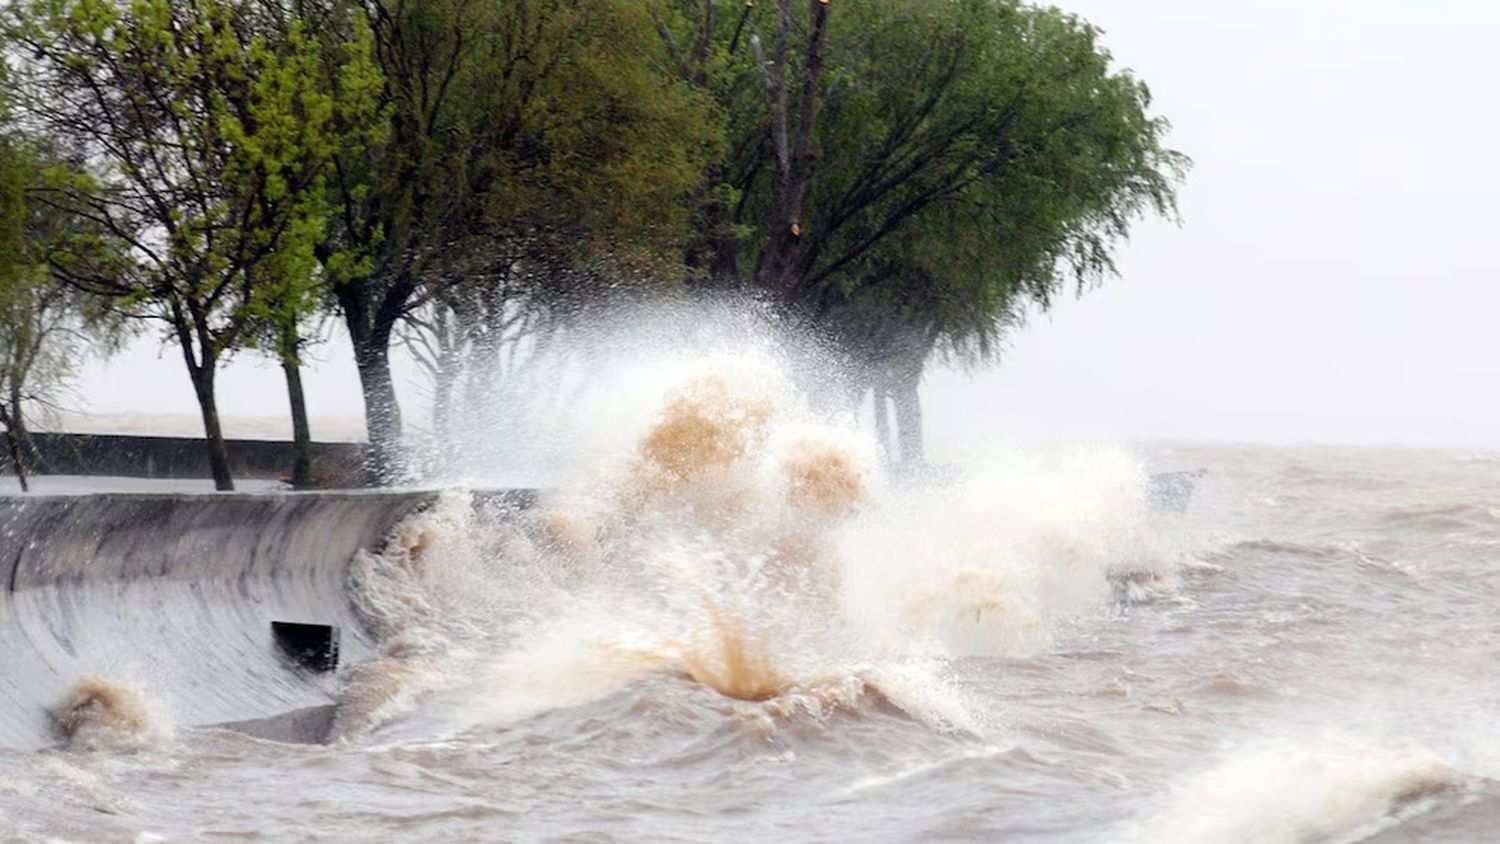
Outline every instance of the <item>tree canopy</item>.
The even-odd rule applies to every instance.
[[[640,4],[606,0],[438,0],[430,2],[367,0],[360,9],[370,22],[382,83],[378,102],[386,120],[359,154],[338,156],[338,210],[326,249],[332,288],[355,345],[377,473],[393,470],[388,452],[399,439],[402,425],[386,358],[396,325],[424,303],[459,308],[484,296],[475,287],[554,303],[588,279],[669,276],[688,232],[691,210],[682,202],[718,138],[701,98],[662,68],[656,32]]]
[[[708,172],[704,217],[715,219],[703,251],[720,257],[713,278],[754,279],[818,330],[835,339],[871,378],[895,377],[912,393],[928,356],[940,351],[971,362],[994,359],[1003,335],[1030,303],[1044,308],[1070,283],[1082,289],[1113,272],[1113,249],[1142,215],[1175,216],[1175,189],[1188,160],[1165,145],[1168,123],[1152,113],[1149,89],[1130,72],[1115,68],[1096,27],[1066,12],[1010,0],[958,0],[942,3],[842,0],[747,5],[681,0],[663,14],[664,37],[676,44],[692,31],[707,48],[687,76],[712,93],[729,122],[725,156]]]
[[[0,86],[16,104],[17,124],[70,164],[22,188],[0,185],[1,252],[18,249],[8,215],[20,195],[69,221],[68,234],[45,251],[51,274],[124,314],[161,321],[179,346],[201,403],[220,486],[227,486],[212,378],[226,355],[251,347],[281,360],[296,419],[301,406],[300,353],[309,319],[335,312],[348,329],[363,390],[374,478],[399,478],[402,423],[388,358],[397,335],[426,350],[440,410],[450,404],[458,372],[494,368],[499,348],[521,335],[573,320],[622,291],[688,286],[754,290],[858,364],[849,393],[896,397],[904,443],[920,445],[917,382],[934,355],[976,364],[994,360],[1010,327],[1069,288],[1081,290],[1113,273],[1113,251],[1143,215],[1175,216],[1175,190],[1188,161],[1171,149],[1145,83],[1115,64],[1095,27],[1071,13],[1013,0],[234,0],[20,0],[9,8],[4,33],[15,70]]]
[[[15,87],[25,117],[86,166],[65,178],[52,180],[35,193],[58,212],[90,223],[94,240],[48,254],[55,273],[131,316],[160,320],[177,340],[202,409],[215,481],[220,489],[232,488],[215,399],[214,380],[221,359],[252,340],[256,316],[305,298],[298,288],[309,283],[327,215],[325,173],[332,154],[353,141],[340,127],[364,124],[371,116],[356,112],[368,97],[341,89],[322,72],[323,48],[301,20],[278,5],[216,0],[184,4],[158,0],[136,0],[128,5],[106,0],[32,0],[13,7],[9,36],[26,54],[17,66]],[[340,83],[371,61],[357,37],[341,45]],[[125,258],[99,263],[100,254]]]

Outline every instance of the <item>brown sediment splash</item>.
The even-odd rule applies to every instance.
[[[163,726],[145,695],[135,687],[94,677],[85,677],[73,688],[63,702],[53,713],[54,722],[58,733],[70,743],[85,739],[110,738],[139,739],[161,731]]]
[[[772,396],[734,385],[722,374],[709,374],[691,380],[669,395],[661,412],[639,440],[634,463],[616,485],[617,518],[628,524],[636,515],[664,505],[682,507],[706,528],[727,528],[744,512],[752,497],[742,470],[758,457],[765,445],[776,406]]]
[[[724,376],[715,374],[700,377],[688,383],[670,398],[660,417],[641,440],[639,452],[647,465],[659,471],[666,481],[685,481],[711,469],[727,467],[765,442],[768,424],[776,408],[770,398],[735,390]]]
[[[834,443],[814,438],[802,438],[793,443],[783,458],[781,467],[788,503],[800,513],[821,520],[841,519],[853,515],[866,498],[867,482],[864,471],[849,450]]]
[[[841,571],[834,535],[835,528],[856,514],[868,495],[866,471],[854,453],[843,445],[825,437],[801,436],[784,449],[778,467],[784,500],[790,518],[784,521],[781,535],[775,539],[771,580],[784,588],[799,588],[831,602],[838,589]]]
[[[725,611],[716,603],[706,598],[704,605],[705,629],[697,631],[686,641],[678,644],[682,669],[695,681],[731,698],[753,701],[767,700],[784,692],[791,684],[777,667],[769,652],[765,638],[750,629],[744,618]]]
[[[838,614],[836,529],[857,512],[868,497],[869,476],[858,451],[832,431],[811,424],[778,425],[778,395],[758,379],[743,380],[716,372],[692,377],[667,394],[654,417],[598,481],[554,499],[524,517],[525,554],[572,584],[596,571],[594,564],[616,566],[625,577],[640,577],[639,592],[663,598],[642,631],[618,636],[612,618],[555,619],[548,627],[580,622],[585,629],[522,640],[491,672],[504,698],[485,711],[499,719],[582,698],[653,671],[677,672],[731,699],[762,702],[787,694],[811,694],[806,682],[839,671],[808,671],[800,637],[821,618]],[[434,690],[455,665],[444,653],[470,637],[462,630],[448,636],[449,607],[431,579],[450,554],[451,532],[475,527],[437,508],[403,522],[379,555],[361,555],[352,569],[358,608],[384,642],[378,659],[348,670],[335,734],[353,737],[412,705],[417,695]],[[419,647],[402,649],[397,642],[419,631]],[[831,697],[849,697],[841,679]]]
[[[773,450],[775,476],[780,484],[779,499],[788,516],[778,536],[768,537],[768,577],[762,584],[748,584],[752,599],[744,607],[727,606],[718,594],[703,596],[701,616],[685,641],[677,644],[682,670],[695,681],[726,696],[745,701],[767,701],[800,687],[794,670],[779,659],[774,647],[785,634],[773,623],[784,602],[783,592],[794,588],[802,599],[822,600],[819,611],[832,614],[838,567],[831,535],[834,526],[856,513],[868,493],[865,471],[851,451],[831,438],[803,433]],[[750,413],[755,428],[764,427],[764,418]],[[765,439],[758,429],[754,437]]]
[[[636,530],[641,519],[665,509],[678,513],[707,529],[728,530],[749,507],[754,497],[743,468],[752,465],[765,445],[777,405],[771,393],[735,384],[721,373],[709,373],[689,380],[667,395],[662,406],[622,464],[603,470],[604,480],[568,501],[555,501],[529,515],[528,523],[541,550],[565,560],[597,560],[620,538]],[[595,506],[579,508],[580,500],[592,500]]]
[[[1012,649],[1017,653],[1024,652],[1026,644],[1045,634],[1042,622],[1035,610],[1026,603],[998,572],[986,568],[965,567],[943,573],[916,588],[906,599],[902,608],[905,623],[912,630],[927,630],[959,627],[975,631],[994,647],[1002,645],[1001,652]]]
[[[564,557],[604,555],[620,539],[638,540],[661,525],[651,518],[669,514],[667,544],[678,531],[699,532],[758,545],[746,557],[762,556],[764,581],[741,580],[750,574],[729,575],[733,584],[754,594],[745,606],[729,606],[727,594],[711,588],[678,640],[666,643],[662,651],[671,655],[670,667],[730,698],[762,702],[793,689],[795,671],[779,662],[774,651],[784,634],[773,621],[782,609],[784,592],[823,601],[818,611],[833,614],[838,573],[831,531],[858,511],[868,495],[868,475],[856,452],[829,432],[815,428],[796,430],[772,443],[778,404],[770,393],[714,373],[692,379],[668,395],[658,416],[639,438],[625,473],[604,489],[602,499],[611,503],[593,519],[560,511],[544,511],[533,520],[545,548]]]
[[[535,526],[539,543],[543,551],[565,558],[590,558],[599,556],[600,546],[595,526],[582,518],[561,510],[549,508],[537,511],[531,518],[531,523]]]
[[[953,611],[977,621],[1002,612],[1006,602],[1006,592],[1003,582],[997,574],[983,569],[967,568],[946,573],[909,595],[903,608],[908,624],[915,627],[931,627],[935,615]]]
[[[953,572],[947,579],[952,605],[958,614],[971,618],[978,623],[988,617],[1004,614],[1013,616],[1022,614],[1008,590],[1004,581],[997,573],[983,569],[967,568]]]

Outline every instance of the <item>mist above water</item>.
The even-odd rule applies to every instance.
[[[876,445],[845,407],[818,407],[774,345],[743,343],[690,355],[673,350],[620,363],[610,375],[609,411],[556,427],[573,459],[557,473],[566,480],[527,512],[499,521],[473,520],[469,502],[458,497],[402,527],[383,557],[365,562],[367,591],[410,593],[417,578],[457,577],[478,587],[433,610],[433,616],[468,619],[461,646],[481,639],[484,656],[466,662],[444,685],[476,685],[455,716],[464,726],[510,724],[543,711],[599,699],[649,674],[677,675],[739,702],[774,702],[772,709],[860,708],[874,697],[937,729],[984,732],[986,718],[946,676],[951,659],[967,656],[1024,656],[1046,647],[1059,623],[1106,611],[1114,602],[1173,589],[1176,548],[1168,529],[1148,505],[1144,464],[1126,452],[1097,446],[980,455],[942,479],[894,479],[883,469]],[[390,640],[400,652],[426,620],[404,620]],[[414,660],[397,658],[392,668],[405,676]],[[454,531],[483,537],[455,540]]]
[[[452,374],[456,393],[444,431],[418,416],[411,464],[421,482],[495,486],[559,486],[624,446],[610,431],[631,428],[638,431],[673,381],[706,358],[737,362],[740,391],[758,377],[783,382],[756,387],[842,422],[851,421],[860,404],[858,386],[867,374],[853,365],[849,356],[787,321],[771,305],[748,297],[720,296],[699,299],[662,297],[643,302],[626,302],[552,325],[547,331],[513,337],[490,361],[461,363]],[[759,373],[744,371],[753,362]]]

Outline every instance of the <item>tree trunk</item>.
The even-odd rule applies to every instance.
[[[9,456],[14,472],[18,480],[21,493],[29,493],[29,484],[18,440],[13,430],[7,427],[5,435]]]
[[[212,476],[217,491],[233,491],[234,485],[231,474],[226,442],[223,435],[216,403],[215,385],[216,365],[212,362],[195,370],[192,374],[193,385],[199,402],[204,425],[207,453]]]
[[[801,87],[794,107],[791,101],[788,73],[791,60],[790,36],[794,26],[793,0],[778,0],[775,55],[769,67],[757,43],[757,63],[768,70],[763,71],[770,117],[771,141],[770,208],[767,244],[758,268],[757,281],[763,286],[793,298],[801,284],[806,252],[802,220],[805,200],[813,182],[817,155],[815,133],[819,108],[824,38],[827,26],[828,4],[819,0],[809,0],[810,31],[802,59]]]
[[[881,459],[888,465],[894,463],[894,456],[891,442],[890,423],[890,401],[886,384],[878,378],[873,388],[874,417],[875,431]]]
[[[899,462],[905,472],[920,469],[924,461],[924,449],[919,391],[922,370],[915,369],[908,373],[902,373],[896,380],[893,386],[895,414],[898,432]]]
[[[0,404],[0,424],[5,426],[5,436],[9,459],[19,483],[21,493],[29,492],[29,484],[21,447],[22,437],[17,429],[23,425],[18,390],[12,388],[12,401],[9,412],[4,404]]]
[[[368,442],[366,461],[367,482],[373,485],[382,485],[399,479],[401,471],[399,450],[402,434],[402,418],[390,370],[389,356],[390,326],[378,328],[362,336],[352,336],[363,395]]]
[[[365,458],[366,484],[379,485],[399,480],[403,474],[400,450],[403,430],[401,413],[390,370],[389,351],[393,331],[418,287],[418,279],[410,274],[402,274],[379,281],[372,277],[347,281],[334,289],[353,347],[362,390],[368,443]]]
[[[188,313],[174,301],[172,317],[173,327],[199,404],[204,426],[206,451],[215,488],[220,491],[232,491],[234,486],[229,467],[227,448],[223,435],[216,403],[215,384],[219,354],[211,333],[206,326],[206,315],[188,303]]]
[[[282,365],[287,385],[293,432],[293,458],[291,482],[294,489],[304,490],[312,487],[311,469],[311,436],[299,361],[293,356],[283,355]]]

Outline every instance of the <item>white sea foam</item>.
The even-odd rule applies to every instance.
[[[1326,735],[1300,741],[1284,740],[1253,744],[1230,750],[1208,768],[1192,774],[1174,788],[1165,804],[1129,838],[1165,844],[1232,841],[1248,844],[1276,844],[1312,841],[1358,841],[1422,808],[1420,800],[1458,784],[1458,775],[1440,758],[1426,749],[1395,742],[1378,742],[1346,736]]]
[[[658,362],[624,388],[607,422],[596,426],[566,484],[510,524],[477,515],[466,499],[454,495],[397,529],[383,553],[361,557],[354,568],[359,605],[386,642],[380,662],[354,670],[349,695],[361,723],[376,723],[407,708],[420,693],[448,685],[460,662],[480,677],[459,718],[467,724],[502,724],[602,697],[649,673],[672,673],[773,713],[855,708],[871,693],[940,728],[978,730],[982,720],[944,675],[953,656],[1022,655],[1046,646],[1056,622],[1105,607],[1120,577],[1160,587],[1170,582],[1172,561],[1149,512],[1141,461],[1122,450],[1099,447],[1005,451],[964,467],[943,484],[896,485],[885,478],[870,438],[842,414],[814,412],[775,356],[756,350]],[[452,649],[490,654],[474,664],[451,658]]]

